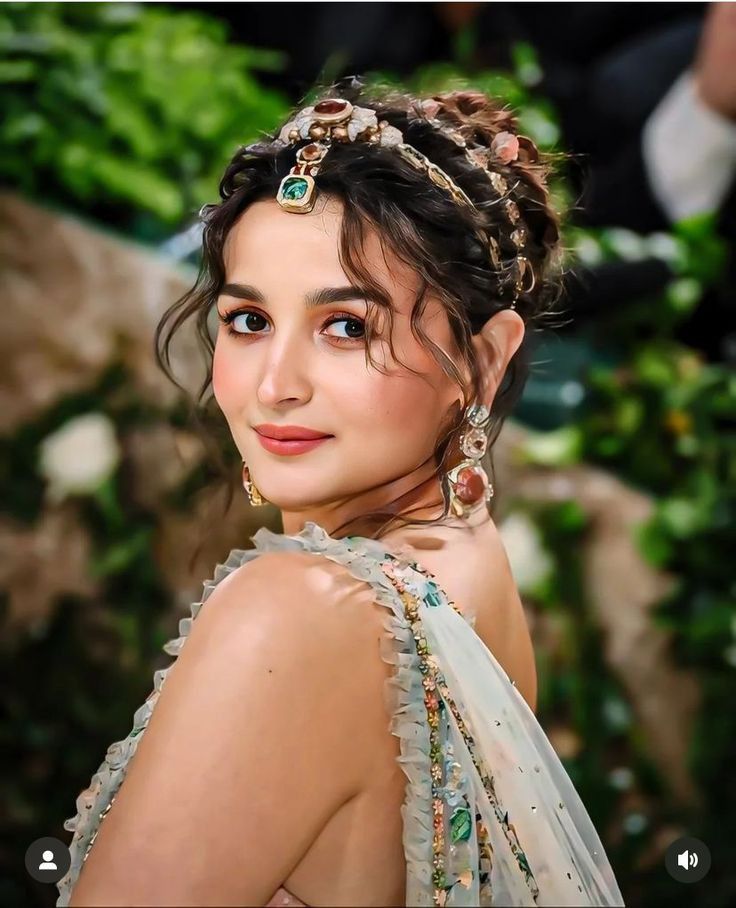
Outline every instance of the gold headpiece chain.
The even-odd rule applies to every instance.
[[[334,142],[349,142],[362,141],[384,147],[392,147],[416,169],[425,173],[434,184],[449,192],[457,203],[475,209],[474,203],[446,172],[415,148],[403,141],[403,133],[385,120],[379,122],[375,110],[354,105],[342,98],[326,98],[314,105],[303,108],[281,130],[276,143],[286,146],[311,138],[311,143],[297,150],[295,164],[281,182],[276,199],[284,210],[296,213],[305,213],[313,209],[316,197],[315,177],[322,161]],[[510,236],[519,251],[524,245],[528,236],[525,227],[519,225],[520,211],[515,201],[508,197],[510,190],[504,176],[486,168],[477,149],[468,149],[464,136],[433,119],[429,120],[464,150],[468,161],[486,174],[511,224],[516,225]],[[536,279],[528,257],[516,255],[517,273],[515,284],[515,297],[509,308],[515,308],[519,293],[532,291]],[[491,262],[498,272],[502,267],[499,244],[493,236],[479,230],[478,237],[487,248]],[[502,133],[495,137],[490,150],[503,154],[504,147],[513,147],[516,137],[509,133]],[[437,103],[428,99],[419,106],[427,114],[436,113]],[[531,285],[525,289],[523,285],[527,274],[531,275]]]

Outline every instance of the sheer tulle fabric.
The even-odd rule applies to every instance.
[[[420,572],[375,541],[359,537],[336,540],[310,521],[300,533],[290,537],[261,528],[253,537],[254,550],[233,550],[224,564],[217,565],[213,580],[204,581],[202,600],[191,605],[191,617],[180,620],[180,636],[163,646],[175,658],[184,646],[193,621],[219,581],[263,551],[309,551],[345,566],[353,576],[372,585],[375,600],[386,608],[380,656],[395,668],[385,687],[390,730],[400,738],[400,763],[408,781],[402,810],[404,850],[407,864],[406,904],[410,906],[533,905],[624,905],[616,880],[588,814],[536,718],[499,664],[474,631],[471,623],[453,609],[444,593]],[[111,745],[89,788],[78,795],[76,816],[65,821],[65,828],[73,833],[70,870],[58,884],[57,906],[66,906],[96,833],[123,780],[171,666],[154,674],[154,689],[135,715],[133,728],[126,738]],[[441,784],[431,776],[437,769],[438,753],[431,753],[422,661],[418,653],[416,638],[395,583],[396,575],[419,606],[418,614],[433,662],[441,669],[446,687],[439,729],[441,758],[445,768]],[[438,796],[443,798],[447,818],[441,850],[445,877],[438,886],[436,875],[437,846],[431,805]],[[489,834],[490,853],[479,840],[480,820]],[[456,714],[466,729],[461,731]]]
[[[465,771],[471,776],[478,807],[490,832],[494,856],[491,883],[494,903],[501,905],[531,905],[529,889],[499,825],[498,812],[509,815],[539,891],[536,905],[623,905],[623,899],[597,833],[567,773],[530,708],[488,648],[462,618],[450,606],[424,610],[423,619],[431,649],[442,666],[449,689],[467,724],[472,728],[477,752],[491,775],[498,807],[494,810],[471,763],[469,752],[453,729],[456,758],[459,754]]]

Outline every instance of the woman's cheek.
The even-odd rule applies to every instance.
[[[214,397],[224,411],[232,400],[237,388],[242,386],[242,377],[239,381],[237,362],[233,357],[229,356],[222,346],[218,344],[215,349],[212,366],[212,381]]]
[[[379,389],[375,389],[360,402],[354,400],[351,408],[353,412],[363,414],[361,418],[371,436],[377,441],[379,436],[384,436],[383,443],[396,441],[398,446],[405,449],[407,444],[407,435],[422,438],[426,428],[428,434],[434,419],[434,413],[427,408],[427,390],[425,385],[423,393],[418,393],[407,383],[395,378],[393,383],[386,383]]]
[[[390,420],[393,424],[406,428],[424,424],[432,421],[434,411],[436,407],[436,397],[431,393],[431,389],[427,383],[408,379],[395,381],[389,398]]]

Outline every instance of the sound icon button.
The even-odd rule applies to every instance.
[[[711,866],[711,855],[709,849],[701,840],[691,837],[682,837],[671,843],[665,854],[665,863],[667,871],[675,880],[688,883],[697,882],[703,879],[709,871]]]

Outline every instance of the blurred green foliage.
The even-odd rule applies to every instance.
[[[225,165],[238,146],[253,139],[258,129],[276,124],[289,105],[282,95],[259,84],[257,72],[280,70],[286,64],[283,53],[231,44],[224,22],[184,9],[175,11],[134,3],[6,3],[0,6],[0,85],[4,115],[0,124],[0,179],[37,200],[73,210],[142,237],[163,238],[212,197]]]

